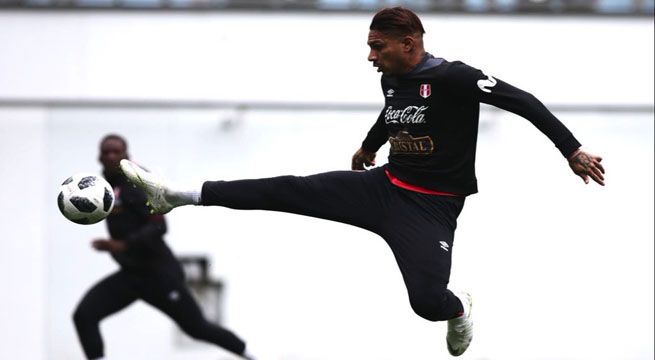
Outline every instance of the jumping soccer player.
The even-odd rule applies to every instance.
[[[140,299],[160,310],[174,320],[184,332],[193,338],[212,343],[243,357],[252,360],[251,356],[245,355],[246,344],[231,332],[207,321],[185,284],[183,268],[164,241],[163,236],[167,229],[164,217],[160,215],[151,215],[146,205],[146,196],[143,191],[128,183],[119,166],[120,160],[128,158],[127,143],[123,137],[113,134],[109,134],[103,138],[100,144],[99,160],[103,166],[103,175],[113,187],[115,198],[114,208],[106,220],[110,238],[93,240],[92,245],[96,250],[108,252],[120,266],[119,270],[105,278],[92,287],[84,296],[74,312],[73,319],[80,342],[87,359],[102,359],[104,355],[103,343],[99,328],[99,321],[125,308],[136,300]]]
[[[534,96],[459,61],[451,62],[427,53],[423,45],[424,28],[416,14],[402,6],[382,9],[373,16],[368,36],[369,60],[382,74],[381,82],[385,105],[380,115],[352,159],[352,171],[329,172],[305,177],[286,176],[255,180],[207,181],[196,189],[184,192],[173,189],[156,176],[125,160],[120,165],[129,179],[146,191],[152,211],[163,214],[181,205],[217,205],[237,209],[258,209],[295,213],[349,224],[369,230],[381,236],[391,248],[402,274],[413,310],[420,316],[431,321],[448,321],[447,348],[452,355],[459,356],[465,352],[472,340],[471,296],[465,292],[455,294],[448,290],[454,234],[457,219],[467,196],[478,192],[474,168],[480,103],[491,104],[526,118],[551,140],[567,160],[573,172],[588,183],[590,178],[604,186],[604,171],[600,157],[588,154],[568,129]],[[375,166],[376,151],[389,140],[390,145],[389,163],[366,171],[364,167]]]

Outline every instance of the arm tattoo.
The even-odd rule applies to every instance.
[[[576,156],[575,157],[572,161],[575,164],[579,164],[583,169],[588,170],[592,167],[592,160],[590,156],[584,153],[581,153]]]

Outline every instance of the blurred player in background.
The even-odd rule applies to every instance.
[[[454,233],[466,196],[477,193],[477,182],[474,170],[480,103],[491,104],[526,118],[551,140],[565,158],[573,172],[588,183],[590,179],[604,186],[604,171],[600,158],[580,149],[581,145],[567,128],[534,96],[459,61],[451,62],[427,53],[423,45],[424,28],[416,14],[403,7],[381,9],[373,18],[368,36],[369,53],[368,60],[382,73],[381,82],[385,105],[377,120],[352,158],[351,171],[330,172],[304,177],[285,176],[265,179],[230,181],[208,181],[191,192],[181,192],[128,161],[121,162],[121,168],[132,181],[146,190],[153,212],[164,213],[180,205],[217,205],[237,209],[259,209],[295,213],[349,224],[370,230],[384,238],[392,250],[401,271],[413,310],[420,316],[431,321],[448,321],[447,348],[451,355],[458,356],[464,353],[471,343],[473,332],[471,295],[463,292],[455,294],[448,289]],[[376,152],[387,140],[390,144],[389,164],[364,171],[375,164]]]
[[[247,359],[254,359],[245,353],[245,343],[231,332],[207,321],[203,315],[200,308],[185,284],[185,276],[182,267],[164,241],[163,236],[167,229],[163,215],[151,215],[146,205],[146,195],[142,190],[128,183],[119,166],[120,160],[128,158],[126,139],[118,135],[110,134],[101,139],[99,160],[103,167],[103,175],[113,188],[115,196],[115,204],[112,212],[106,220],[110,238],[93,240],[91,246],[98,251],[108,252],[120,266],[119,270],[103,279],[91,288],[84,296],[74,312],[73,319],[78,336],[87,359],[102,359],[104,355],[103,343],[99,328],[100,321],[140,299],[160,310],[171,318],[187,334],[193,338],[212,343]]]

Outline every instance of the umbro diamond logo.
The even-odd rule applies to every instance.
[[[393,97],[393,96],[395,92],[393,89],[391,89],[387,90],[386,98],[387,97]]]
[[[440,247],[447,252],[449,251],[449,247],[448,243],[444,241],[440,241],[439,244],[440,242]]]

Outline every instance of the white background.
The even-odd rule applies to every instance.
[[[479,194],[469,198],[458,224],[451,285],[470,290],[475,298],[476,338],[465,359],[651,359],[653,355],[653,114],[557,113],[589,151],[602,154],[608,171],[607,186],[585,185],[571,173],[553,145],[526,121],[511,114],[484,110],[478,149]],[[0,359],[82,359],[70,316],[78,300],[93,283],[116,268],[111,259],[88,248],[90,239],[105,234],[104,224],[82,227],[63,220],[55,205],[57,185],[75,171],[97,171],[97,140],[110,130],[127,136],[133,158],[177,181],[193,185],[207,179],[233,179],[291,174],[300,175],[349,167],[350,157],[378,114],[367,111],[253,111],[173,109],[163,110],[0,107],[1,227],[5,233],[0,260],[0,275],[5,289],[0,300]],[[381,103],[378,75],[366,61],[366,37],[369,15],[260,15],[250,14],[38,13],[0,12],[0,99],[122,99]],[[212,274],[226,282],[225,323],[268,359],[293,360],[354,359],[445,359],[445,324],[427,322],[412,313],[400,275],[387,245],[376,236],[350,226],[286,214],[237,211],[218,208],[182,208],[169,215],[168,242],[178,254],[208,254],[213,260]],[[653,104],[653,20],[424,16],[427,50],[450,59],[459,59],[535,94],[547,104]],[[170,320],[141,303],[101,323],[109,359],[214,359],[223,353],[210,346],[176,349]],[[385,148],[377,159],[383,164]]]

